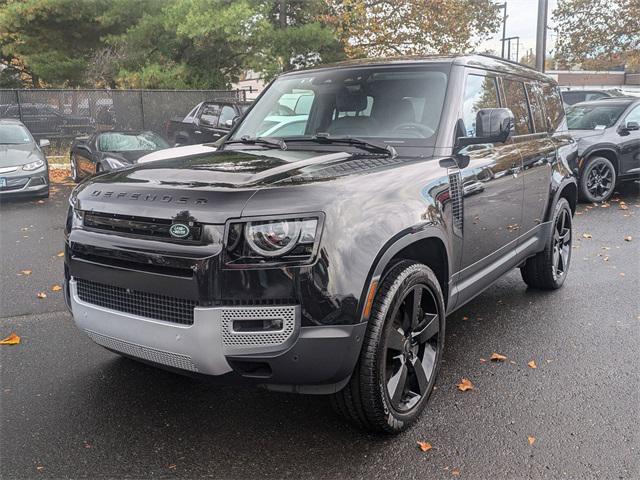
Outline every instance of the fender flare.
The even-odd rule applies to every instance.
[[[585,160],[594,155],[595,153],[604,151],[612,154],[615,158],[614,168],[619,169],[619,154],[614,145],[600,145],[596,144],[589,147],[580,155],[578,169],[578,174],[581,174],[582,169]]]
[[[549,206],[545,215],[545,222],[549,222],[554,211],[556,205],[562,193],[568,185],[573,185],[576,190],[576,194],[574,200],[574,205],[577,205],[577,199],[578,185],[575,177],[565,177],[556,190],[553,197],[553,201],[549,205]]]
[[[433,224],[408,228],[400,232],[386,242],[377,254],[369,271],[363,290],[360,295],[358,315],[361,322],[365,322],[369,320],[364,315],[364,308],[367,301],[368,294],[374,282],[380,283],[385,270],[394,256],[408,246],[416,242],[433,238],[441,241],[444,246],[447,257],[447,266],[449,274],[447,281],[449,283],[453,269],[451,251],[445,233],[440,226]],[[447,291],[450,291],[449,285],[447,285]],[[445,298],[445,303],[449,300]]]

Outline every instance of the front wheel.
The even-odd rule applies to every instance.
[[[590,202],[605,202],[611,197],[614,191],[616,182],[616,174],[615,167],[609,159],[602,157],[593,157],[588,159],[582,170],[579,181],[580,197],[584,200]]]
[[[547,290],[559,289],[563,284],[566,278],[570,264],[572,247],[572,213],[568,201],[564,198],[560,198],[555,207],[553,219],[553,230],[548,240],[544,250],[533,257],[528,259],[521,269],[522,278],[529,287]]]
[[[443,294],[437,278],[431,269],[419,263],[403,261],[393,267],[383,280],[376,295],[359,360],[349,382],[343,390],[334,395],[333,403],[338,413],[360,426],[377,432],[396,433],[404,430],[417,420],[424,408],[433,389],[440,363],[444,344],[445,311]]]

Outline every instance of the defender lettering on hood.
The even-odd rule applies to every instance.
[[[148,193],[132,192],[120,192],[97,190],[93,190],[90,195],[93,197],[98,197],[103,199],[110,198],[133,200],[139,200],[147,202],[161,202],[168,203],[189,204],[202,205],[207,203],[207,198],[193,198],[185,196],[174,196],[165,194],[161,195]]]

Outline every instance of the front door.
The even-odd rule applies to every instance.
[[[620,151],[620,166],[619,175],[636,174],[640,174],[640,130],[619,131],[620,139],[619,145]],[[640,124],[640,105],[637,105],[626,117],[622,122],[621,126],[623,127],[629,122],[635,122]]]
[[[468,163],[460,172],[459,191],[462,197],[462,225],[463,247],[458,286],[459,301],[466,301],[482,290],[486,283],[495,280],[513,265],[522,217],[523,192],[522,165],[519,149],[511,138],[505,143],[471,145],[462,150],[459,154],[468,157]],[[476,131],[475,124],[476,115],[479,109],[500,107],[497,79],[491,75],[480,73],[469,73],[466,78],[463,101],[462,114],[466,136],[475,136]],[[483,277],[487,282],[478,281]]]

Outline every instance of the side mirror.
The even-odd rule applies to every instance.
[[[458,137],[456,144],[459,148],[474,144],[495,143],[505,143],[513,131],[515,126],[515,121],[514,116],[510,109],[504,108],[490,108],[488,109],[482,109],[477,112],[475,126],[476,132],[476,136],[472,137]]]
[[[627,131],[635,131],[640,130],[640,122],[630,121],[626,123],[624,129]]]
[[[41,148],[46,147],[50,145],[50,141],[47,139],[43,139],[39,140],[39,145]]]
[[[226,120],[225,122],[225,126],[231,128],[233,125],[233,120],[229,119],[231,120]]]

